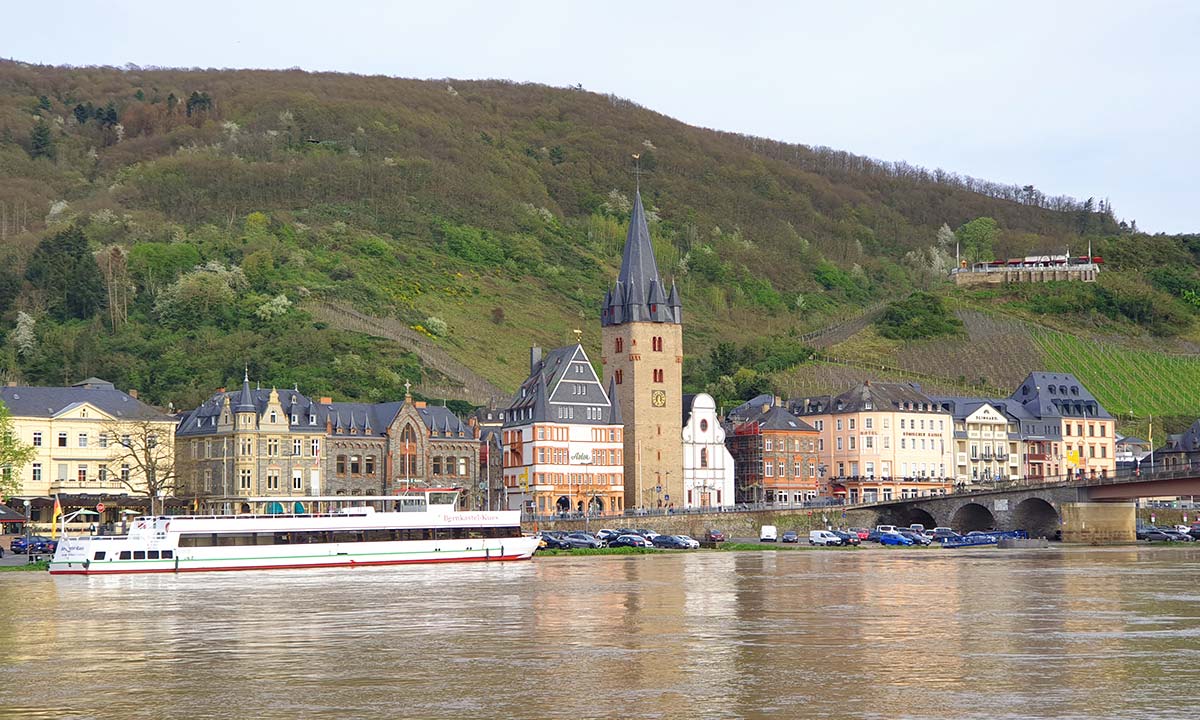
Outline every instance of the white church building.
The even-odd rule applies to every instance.
[[[687,508],[729,506],[734,505],[734,460],[725,445],[725,431],[721,424],[714,399],[707,393],[683,396],[683,426],[682,430],[684,489],[683,506]]]

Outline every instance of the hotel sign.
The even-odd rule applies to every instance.
[[[576,451],[571,454],[570,457],[571,464],[592,464],[592,454],[581,451]]]

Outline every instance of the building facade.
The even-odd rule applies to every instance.
[[[953,420],[934,400],[912,385],[901,383],[875,383],[866,381],[839,395],[800,399],[791,403],[792,411],[818,431],[818,472],[822,479],[821,494],[854,502],[869,502],[944,494],[953,490],[951,471]]]
[[[625,507],[644,508],[683,502],[684,484],[682,445],[677,429],[682,410],[682,314],[677,288],[673,285],[667,294],[659,275],[640,194],[636,195],[618,279],[603,301],[601,313],[603,370],[606,384],[613,389],[625,420],[624,449]]]
[[[820,490],[817,448],[819,435],[815,428],[774,403],[765,402],[755,411],[743,411],[741,419],[726,438],[734,464],[736,497],[737,503],[799,504],[817,497]]]
[[[175,474],[176,470],[173,454],[175,419],[139,401],[134,390],[128,393],[117,390],[113,384],[94,377],[68,387],[7,386],[0,389],[0,398],[9,410],[17,439],[33,448],[36,453],[28,466],[6,470],[16,475],[20,485],[15,497],[20,500],[38,498],[33,504],[34,521],[49,522],[42,497],[59,494],[65,514],[79,508],[95,512],[94,507],[108,497],[107,508],[98,516],[86,516],[101,525],[120,521],[119,508],[139,507],[147,511],[146,470]],[[130,448],[146,440],[162,450],[152,468],[129,457]]]
[[[685,395],[683,402],[683,427],[682,432],[684,485],[682,506],[687,508],[732,506],[735,501],[734,459],[726,446],[726,433],[720,421],[715,401],[710,395],[702,394]]]
[[[610,379],[608,391],[602,386],[583,347],[579,344],[552,350],[543,357],[540,347],[531,349],[531,371],[504,414],[502,431],[504,480],[508,509],[520,509],[541,514],[620,514],[626,509],[624,424],[620,405]]]
[[[1112,475],[1116,470],[1115,420],[1091,393],[1072,374],[1036,372],[1030,374],[1009,398],[1026,414],[1021,423],[1021,433],[1025,443],[1023,474],[1030,478],[1059,478],[1072,475],[1078,476],[1103,477]]]
[[[472,507],[471,487],[478,479],[478,437],[446,408],[430,407],[406,395],[405,401],[375,404],[334,402],[329,397],[309,398],[297,390],[251,389],[248,376],[236,393],[221,390],[202,405],[181,417],[176,432],[176,454],[189,460],[189,471],[183,477],[185,490],[210,512],[238,512],[263,511],[262,498],[277,498],[280,505],[292,497],[387,494],[410,485],[462,487],[464,507]]]
[[[950,397],[934,397],[935,401],[952,416],[954,423],[953,438],[953,468],[955,485],[961,489],[972,485],[1014,480],[1020,477],[1024,446],[1020,432],[1021,420],[1025,415],[1018,406],[1010,409],[1011,401],[976,398]]]

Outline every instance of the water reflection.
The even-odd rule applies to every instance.
[[[866,551],[850,552],[706,553],[645,557],[549,558],[530,563],[460,567],[418,567],[163,577],[56,578],[18,573],[0,576],[0,714],[14,717],[143,718],[442,717],[633,718],[826,717],[887,718],[1117,718],[1182,715],[1195,704],[1200,643],[1200,550],[1120,548],[1024,552]]]

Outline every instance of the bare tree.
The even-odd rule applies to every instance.
[[[173,431],[173,421],[169,416],[148,414],[139,417],[117,419],[105,423],[103,431],[107,437],[110,450],[109,470],[115,469],[117,479],[133,494],[146,494],[149,498],[151,515],[157,514],[156,500],[175,494],[182,474],[181,464],[176,458]]]

